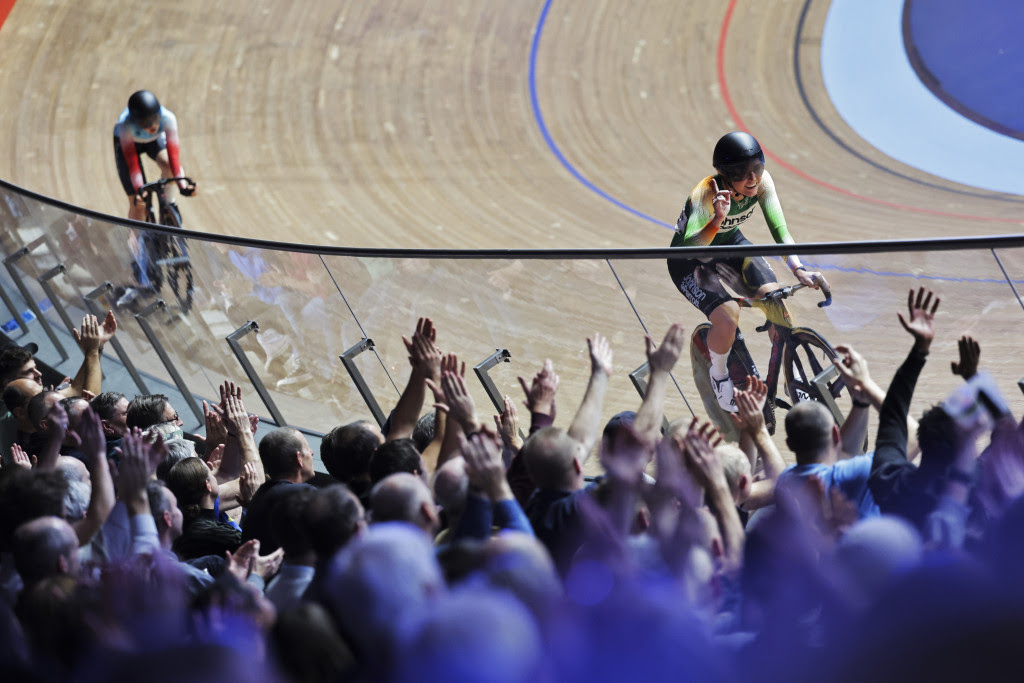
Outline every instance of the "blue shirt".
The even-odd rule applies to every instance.
[[[880,511],[868,486],[873,456],[873,452],[838,461],[832,465],[818,464],[795,465],[787,469],[780,475],[777,487],[802,485],[810,476],[817,476],[823,483],[827,494],[835,487],[857,507],[859,519],[880,515]]]

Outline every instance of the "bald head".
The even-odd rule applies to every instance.
[[[57,468],[64,476],[67,482],[82,482],[87,483],[91,481],[91,477],[87,467],[82,461],[74,457],[61,455],[58,458]]]
[[[575,490],[582,487],[582,468],[577,458],[579,445],[565,430],[555,427],[545,427],[535,432],[526,440],[521,451],[528,474],[536,486],[541,489],[562,490]]]
[[[834,449],[839,445],[839,433],[831,413],[823,404],[810,400],[797,403],[786,415],[785,424],[787,445],[793,452],[798,464],[807,464],[827,462],[835,455]]]
[[[722,462],[727,482],[735,502],[742,503],[748,496],[751,477],[751,467],[747,454],[735,444],[722,444],[713,449]]]
[[[35,396],[43,391],[41,385],[34,380],[21,378],[13,380],[3,389],[2,400],[10,412],[17,417],[19,430],[25,431],[31,431],[32,427],[29,421],[27,407],[30,400]]]
[[[12,547],[16,569],[27,587],[46,578],[60,574],[72,574],[78,571],[78,538],[73,528],[65,521],[57,517],[40,517],[25,523],[18,527],[14,534]]]
[[[85,411],[90,406],[89,401],[84,398],[80,397],[71,397],[62,399],[61,403],[68,417],[68,432],[79,432],[82,424],[82,417]]]
[[[437,532],[439,524],[436,506],[429,488],[418,476],[402,472],[390,475],[381,480],[371,492],[371,503],[372,519],[374,523],[390,521],[407,522],[419,527],[432,536]]]
[[[460,515],[465,506],[466,498],[468,494],[469,481],[467,476],[465,460],[460,456],[448,460],[439,468],[435,474],[433,485],[435,497],[447,514],[456,516]]]

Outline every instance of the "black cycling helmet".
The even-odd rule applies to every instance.
[[[128,101],[129,118],[138,125],[142,125],[160,114],[161,105],[154,94],[147,90],[141,90],[132,94]]]
[[[716,144],[713,154],[713,166],[717,171],[728,179],[742,176],[752,161],[764,165],[764,154],[757,140],[747,132],[732,132],[723,136]]]

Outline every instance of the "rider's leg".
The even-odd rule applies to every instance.
[[[168,151],[164,148],[158,152],[154,158],[160,169],[162,178],[170,178],[174,176],[170,163]],[[172,202],[176,202],[178,186],[174,183],[169,183],[165,190],[167,199]]]
[[[146,221],[146,203],[136,200],[135,189],[128,169],[128,165],[118,137],[115,135],[113,142],[114,156],[119,179],[128,198],[130,206],[129,207],[128,218],[133,220]],[[141,154],[138,162],[141,164]],[[143,174],[143,182],[145,182],[144,173]]]
[[[134,195],[129,195],[130,208],[129,209],[128,218],[132,220],[142,221],[146,221],[146,203],[139,199]]]
[[[173,177],[173,174],[169,158],[169,154],[166,148],[159,151],[155,157],[155,160],[160,169],[162,178],[168,178]]]
[[[729,378],[727,361],[736,333],[739,315],[739,307],[724,288],[715,262],[704,263],[695,259],[671,258],[667,262],[670,275],[678,291],[707,317],[711,324],[706,340],[711,361],[710,378],[719,405],[725,410],[735,411],[732,382]]]
[[[733,395],[734,387],[728,371],[728,357],[735,339],[740,311],[738,304],[734,301],[726,301],[714,309],[708,316],[711,326],[706,337],[711,362],[710,375],[717,400],[722,408],[732,412],[736,411]]]
[[[728,301],[716,307],[708,316],[712,328],[708,331],[707,341],[709,349],[712,353],[727,354],[731,348],[734,341],[740,313],[739,305],[734,301]]]

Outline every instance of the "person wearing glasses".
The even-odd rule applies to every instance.
[[[765,167],[765,156],[758,141],[747,132],[730,132],[718,140],[713,153],[714,174],[706,177],[692,190],[677,221],[671,247],[752,245],[739,229],[759,206],[776,244],[793,244],[772,179]],[[725,411],[736,412],[732,383],[727,366],[727,359],[735,339],[740,310],[738,305],[724,287],[722,279],[742,296],[761,296],[780,286],[772,269],[763,257],[743,258],[669,258],[667,267],[676,287],[689,301],[706,315],[711,324],[707,339],[711,359],[710,378],[719,404]],[[808,270],[797,255],[786,256],[786,264],[800,283],[816,288],[826,282],[819,272]]]

